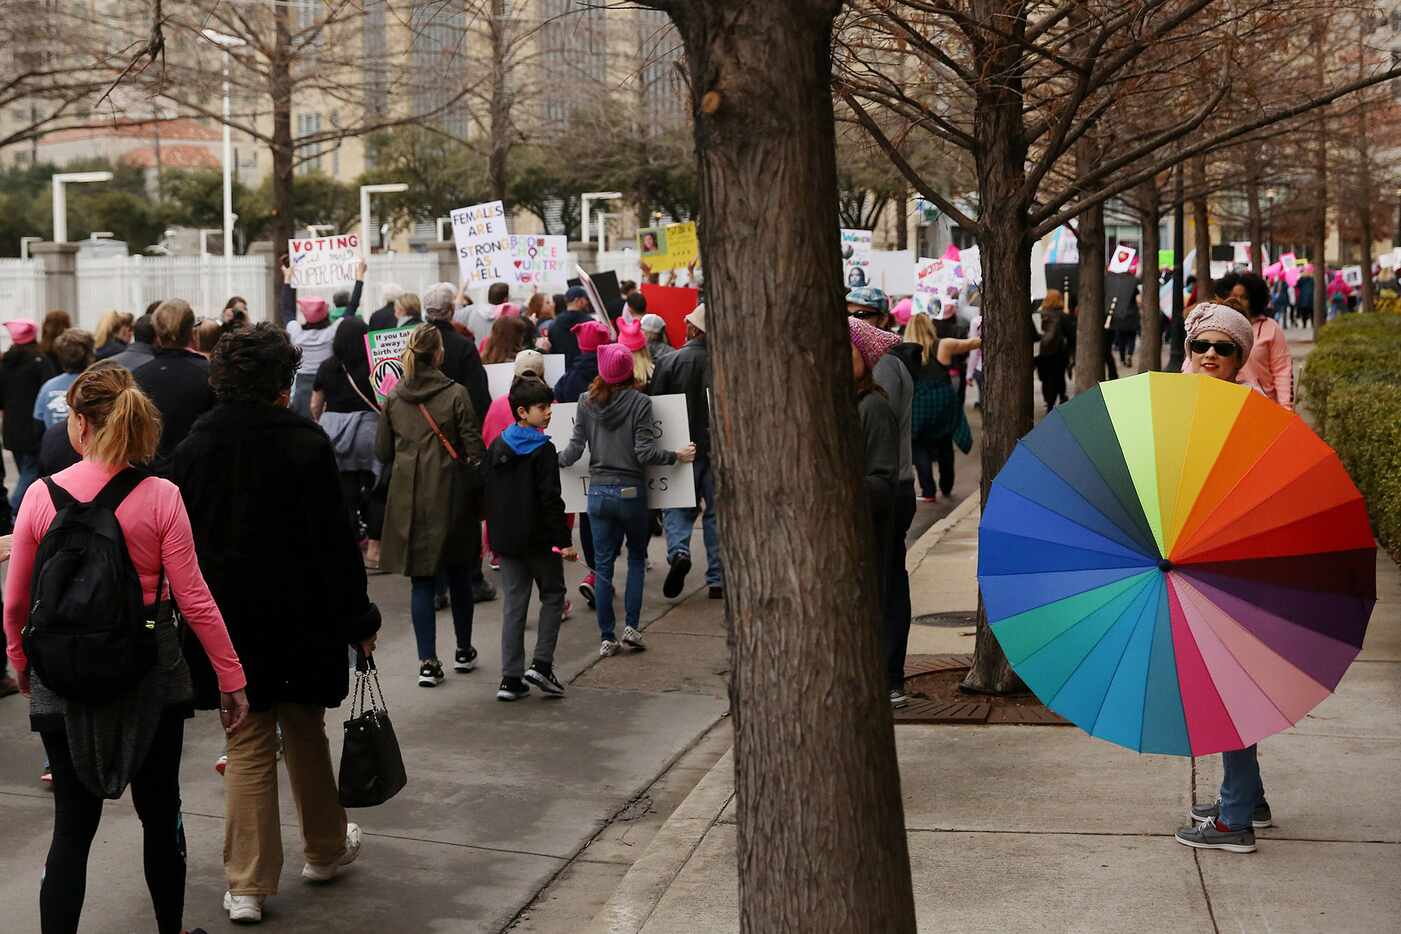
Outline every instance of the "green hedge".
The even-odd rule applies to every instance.
[[[1401,313],[1351,314],[1322,327],[1315,349],[1307,359],[1300,382],[1301,396],[1321,436],[1335,449],[1365,497],[1379,542],[1394,556],[1401,555]]]

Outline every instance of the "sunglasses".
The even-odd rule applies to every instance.
[[[881,317],[884,313],[877,310],[862,308],[862,309],[850,312],[851,316],[861,320],[872,318]]]
[[[1214,349],[1219,356],[1226,357],[1234,357],[1237,353],[1239,348],[1232,342],[1227,341],[1217,342],[1202,340],[1191,340],[1188,345],[1193,354],[1204,354],[1209,350]]]

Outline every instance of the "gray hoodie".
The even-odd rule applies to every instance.
[[[633,388],[617,391],[600,409],[587,394],[580,398],[573,434],[569,444],[559,457],[560,466],[568,467],[578,461],[586,444],[590,457],[590,481],[594,484],[627,486],[644,484],[646,466],[675,464],[676,454],[658,447],[660,428],[653,420],[651,399]]]

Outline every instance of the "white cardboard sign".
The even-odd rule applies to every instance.
[[[357,264],[360,257],[360,239],[357,233],[326,237],[294,239],[288,240],[288,262],[292,271],[291,284],[295,289],[348,286],[354,282]]]
[[[498,281],[511,281],[508,271],[512,270],[511,243],[503,203],[499,200],[450,211],[461,276],[467,288],[479,287]]]
[[[677,463],[669,466],[647,467],[646,474],[648,508],[654,509],[677,508],[694,508],[696,504],[693,465]],[[658,443],[662,448],[674,451],[690,443],[689,424],[684,393],[652,397],[653,419],[661,433]],[[587,492],[589,480],[589,454],[586,446],[583,455],[570,468],[561,467],[561,483],[566,513],[587,513]],[[557,450],[563,452],[568,446],[573,433],[578,403],[554,403],[548,433]]]
[[[495,399],[508,394],[514,375],[514,361],[484,365],[488,378],[490,397]],[[553,388],[565,372],[565,358],[563,354],[549,354],[544,356],[545,373],[544,382]]]
[[[547,287],[563,288],[567,283],[568,237],[563,235],[510,235],[512,271],[511,281],[515,284],[536,289]]]

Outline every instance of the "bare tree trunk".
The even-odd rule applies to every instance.
[[[1140,213],[1143,232],[1140,265],[1142,280],[1140,299],[1141,338],[1138,351],[1138,367],[1140,371],[1158,371],[1162,369],[1162,324],[1159,306],[1159,250],[1160,246],[1159,229],[1161,214],[1159,195],[1155,179],[1141,185]]]
[[[1315,338],[1325,322],[1328,302],[1327,291],[1328,281],[1326,257],[1327,240],[1328,156],[1327,142],[1328,124],[1328,107],[1322,107],[1317,110],[1314,157],[1315,193],[1311,250],[1314,269],[1314,310],[1312,322]],[[1319,88],[1326,86],[1327,27],[1320,17],[1311,31],[1310,42],[1315,51],[1316,80]]]
[[[656,3],[672,15],[684,42],[693,91],[713,387],[713,425],[730,634],[738,823],[740,931],[915,932],[914,910],[893,731],[877,637],[875,565],[861,474],[862,450],[852,389],[850,347],[841,296],[830,50],[838,0],[716,0],[702,4]],[[803,330],[803,352],[777,364],[752,335]],[[793,543],[792,549],[774,550],[775,540]]]
[[[1249,233],[1251,241],[1250,250],[1251,268],[1256,274],[1263,275],[1264,270],[1263,249],[1264,227],[1260,203],[1259,166],[1258,150],[1253,146],[1246,149],[1247,168],[1246,192],[1247,198]]]
[[[897,223],[897,238],[896,249],[902,251],[908,249],[909,243],[909,214],[908,209],[909,201],[908,192],[901,192],[897,199],[892,199]]]
[[[1211,292],[1211,241],[1209,203],[1209,197],[1206,192],[1207,184],[1207,168],[1206,155],[1194,157],[1191,161],[1191,167],[1196,194],[1192,200],[1196,265],[1194,270],[1198,296],[1209,296]]]
[[[288,241],[293,237],[295,220],[293,194],[294,149],[291,126],[292,81],[291,74],[292,50],[286,4],[278,4],[273,7],[275,46],[269,65],[270,91],[272,102],[273,136],[271,148],[272,160],[272,187],[274,220],[271,226],[274,258],[280,256],[288,249]],[[282,284],[281,273],[274,262],[274,295]],[[273,320],[281,321],[280,314],[274,311]]]
[[[1079,245],[1079,276],[1080,288],[1076,328],[1074,390],[1076,394],[1089,390],[1099,383],[1104,376],[1107,338],[1105,330],[1105,285],[1106,269],[1104,208],[1101,202],[1080,215],[1078,235]],[[1100,159],[1096,142],[1087,137],[1076,146],[1076,174],[1085,174],[1092,170]]]
[[[997,44],[983,66],[1002,78],[986,85],[975,102],[973,118],[981,204],[998,206],[984,214],[988,221],[980,239],[983,273],[984,425],[981,456],[981,501],[985,506],[992,482],[1020,440],[1033,426],[1032,327],[1030,312],[1030,273],[1031,241],[1028,208],[1023,191],[1027,153],[1022,82],[1025,65],[1014,43]],[[974,661],[961,688],[970,692],[1003,694],[1026,689],[1011,667],[988,623],[980,595]],[[979,2],[972,6],[975,17],[990,28],[998,27],[1009,6],[1005,2]]]
[[[492,85],[489,104],[489,124],[491,128],[491,138],[488,159],[488,176],[493,200],[508,201],[509,181],[508,159],[513,145],[513,129],[511,125],[511,97],[508,83],[510,79],[507,62],[509,39],[507,32],[511,25],[504,0],[493,0],[491,19],[489,26],[492,46]]]

